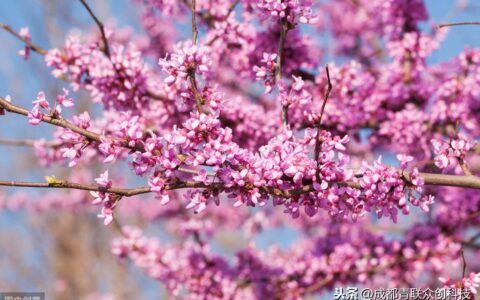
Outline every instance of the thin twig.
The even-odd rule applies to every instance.
[[[192,30],[192,39],[195,46],[197,44],[198,34],[198,29],[196,21],[196,0],[192,0],[191,8],[192,14],[191,18],[192,18],[191,24]]]
[[[227,13],[224,18],[225,21],[228,20],[228,19],[240,1],[241,0],[235,0],[231,5],[229,8]],[[222,36],[222,34],[217,34],[214,38],[207,43],[208,46],[210,46]]]
[[[327,79],[327,85],[321,109],[319,118],[317,122],[317,132],[315,144],[315,148],[314,152],[316,163],[317,161],[316,176],[317,182],[320,183],[320,178],[319,173],[320,167],[319,154],[321,150],[322,144],[321,139],[320,141],[321,124],[326,104],[330,96],[331,91],[333,87],[330,76],[328,64],[325,67]]]
[[[200,113],[208,113],[208,111],[203,108],[203,100],[198,90],[195,72],[195,66],[190,70],[189,71],[189,77],[191,88],[193,93],[197,108]],[[192,17],[191,21],[192,35],[192,40],[194,45],[197,45],[198,35],[198,29],[196,21],[196,0],[192,0],[191,5]]]
[[[198,111],[201,113],[209,113],[203,107],[203,100],[198,90],[195,73],[195,72],[194,68],[193,70],[188,73],[190,73],[189,76],[190,83]]]
[[[236,7],[240,1],[241,0],[235,0],[230,6],[227,13],[224,18],[224,20],[227,20]]]
[[[280,22],[280,35],[278,49],[277,53],[277,57],[275,73],[275,81],[278,83],[282,78],[282,73],[283,61],[284,51],[286,39],[288,33],[289,27],[288,21],[283,18]],[[288,105],[283,105],[282,110],[282,120],[284,127],[287,127],[289,122],[288,113],[288,109],[289,109]]]
[[[91,8],[85,0],[80,0],[80,1],[86,9],[95,22],[99,28],[104,45],[104,51],[105,55],[109,58],[111,57],[110,52],[109,44],[106,35],[103,23],[96,16]]]
[[[333,84],[332,86],[329,70],[328,64],[327,66],[326,64],[325,71],[326,69],[327,81],[327,89],[325,94],[324,97],[321,109],[319,118],[317,123],[320,128],[321,124],[321,123],[325,109],[327,101],[328,101],[330,94],[333,88]]]
[[[45,55],[49,52],[48,51],[38,46],[30,41],[31,40],[26,39],[19,34],[19,33],[14,30],[8,25],[0,22],[0,27],[26,44],[31,50],[40,54],[41,55]]]
[[[478,21],[468,21],[466,22],[448,23],[440,24],[439,23],[438,28],[450,27],[454,26],[471,25],[480,25],[480,22]]]
[[[57,180],[53,183],[43,182],[33,182],[11,181],[0,180],[0,186],[22,187],[39,188],[73,189],[79,190],[103,192],[108,193],[116,194],[120,196],[130,197],[132,196],[149,193],[151,192],[151,187],[125,188],[112,187],[108,188],[96,185],[71,182],[63,180]],[[201,182],[185,181],[180,181],[166,186],[164,190],[173,190],[185,188],[200,188],[213,187],[219,188],[218,184],[212,184],[208,186]]]
[[[30,139],[24,140],[3,139],[0,139],[0,145],[15,146],[21,146],[34,147],[37,143],[42,142],[39,140],[28,140]],[[52,142],[48,141],[50,142],[44,142],[43,145],[47,147],[55,149],[61,147],[66,144],[70,143],[69,141],[59,142]],[[75,142],[70,142],[73,143]]]
[[[462,278],[464,278],[465,277],[467,265],[465,257],[463,248],[462,247],[461,251],[460,251],[463,263]]]

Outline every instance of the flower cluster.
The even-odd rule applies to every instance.
[[[468,152],[474,148],[477,142],[464,134],[460,133],[457,138],[451,138],[448,142],[444,140],[432,139],[431,142],[434,149],[435,156],[434,160],[436,166],[442,169],[447,168],[448,166],[457,162],[462,162],[465,158]]]
[[[148,88],[152,83],[147,80],[150,72],[140,53],[132,43],[127,46],[113,45],[111,51],[110,57],[106,57],[100,48],[99,43],[86,44],[82,42],[79,36],[70,36],[66,42],[63,51],[56,49],[49,50],[45,58],[47,65],[53,68],[52,74],[56,77],[67,77],[75,90],[85,87],[96,102],[102,102],[106,108],[113,108],[120,111],[130,111],[137,114],[143,109],[147,107],[150,99]]]
[[[430,152],[429,141],[430,140],[428,123],[429,117],[426,113],[411,104],[407,104],[404,110],[393,113],[394,112],[389,112],[385,121],[380,124],[377,132],[371,138],[371,142],[380,143],[391,149],[401,152],[419,156],[428,157]]]
[[[42,91],[37,94],[37,98],[33,102],[34,106],[28,114],[29,123],[33,125],[37,125],[42,121],[44,114],[41,109],[48,111],[47,115],[54,117],[59,117],[61,110],[61,106],[68,108],[74,106],[73,98],[68,98],[69,93],[67,89],[63,89],[63,94],[57,96],[56,101],[52,109],[49,103],[46,98],[44,92]]]
[[[150,99],[148,95],[148,89],[149,83],[147,78],[150,72],[141,55],[134,45],[130,44],[128,47],[120,46],[113,46],[110,61],[104,57],[100,57],[93,55],[93,60],[88,72],[91,80],[85,88],[90,91],[94,101],[102,102],[106,108],[114,107],[117,111],[128,111],[137,112],[147,107]]]
[[[224,299],[235,295],[236,279],[227,262],[220,258],[214,255],[208,246],[202,247],[190,242],[180,245],[163,246],[158,239],[145,237],[139,228],[123,227],[123,236],[112,241],[112,253],[123,259],[127,257],[131,259],[136,265],[145,270],[147,274],[165,283],[166,287],[172,295],[179,295],[185,287],[189,292],[191,298],[203,296],[207,296],[210,299]]]
[[[405,32],[412,32],[418,30],[418,24],[420,21],[424,21],[428,19],[428,13],[425,4],[423,0],[389,0],[387,1],[380,1],[381,5],[379,9],[385,25],[384,30],[389,39],[393,40],[400,39]]]
[[[400,208],[404,214],[408,214],[410,210],[406,205],[409,201],[412,205],[420,206],[424,211],[429,212],[429,205],[433,203],[433,196],[429,195],[425,195],[418,199],[413,193],[421,193],[424,182],[417,169],[413,169],[409,175],[409,185],[405,184],[405,179],[403,174],[408,162],[412,160],[411,157],[399,155],[398,157],[401,162],[402,168],[401,172],[393,168],[381,164],[380,159],[372,166],[368,165],[364,165],[362,169],[362,177],[360,181],[360,186],[362,187],[365,200],[358,205],[362,206],[365,205],[365,211],[376,211],[379,217],[388,216],[395,222],[397,222],[397,212]]]
[[[312,9],[313,1],[309,0],[290,0],[286,1],[268,0],[262,0],[260,1],[256,1],[257,6],[263,14],[260,16],[264,19],[271,17],[274,20],[285,19],[292,24],[297,24],[298,22],[308,24],[312,24],[317,23],[318,19],[313,13]]]
[[[166,58],[158,60],[160,65],[168,76],[165,81],[168,85],[172,85],[176,83],[180,84],[186,80],[189,75],[196,74],[205,75],[209,70],[211,63],[211,61],[206,54],[207,50],[206,47],[194,45],[189,41],[187,42],[181,42],[174,47],[174,52],[169,55]]]
[[[472,297],[478,293],[477,287],[478,289],[480,286],[480,273],[477,273],[471,272],[468,277],[465,277],[461,279],[463,280],[457,282],[453,281],[450,277],[445,278],[441,277],[439,279],[443,284],[443,288],[457,288],[466,289],[473,294]]]
[[[274,53],[263,53],[263,57],[261,61],[262,66],[253,66],[253,70],[255,73],[256,79],[264,82],[265,88],[265,93],[270,93],[273,89],[275,85],[275,75],[277,67],[276,60],[278,55]]]
[[[283,77],[289,78],[293,75],[297,75],[298,71],[304,69],[314,69],[318,67],[322,57],[322,51],[313,47],[314,41],[309,37],[301,34],[301,30],[297,29],[293,29],[288,31],[285,42],[282,59],[282,71]],[[251,43],[245,46],[247,53],[240,52],[238,55],[247,55],[249,69],[247,74],[253,74],[258,80],[257,71],[257,67],[264,70],[268,76],[274,76],[275,61],[278,49],[280,30],[278,26],[270,26],[265,31],[257,32],[247,37],[247,42]],[[236,68],[245,69],[237,65]],[[245,62],[241,61],[244,66]],[[271,70],[273,74],[270,75]]]
[[[322,122],[327,127],[335,132],[345,133],[349,130],[361,126],[365,126],[378,112],[381,102],[375,95],[371,95],[370,91],[375,87],[375,78],[363,69],[359,63],[353,61],[338,68],[335,64],[329,65],[332,83],[334,88],[326,105]],[[311,112],[305,112],[303,116],[310,124],[317,124],[317,120],[319,116],[320,105],[316,105]],[[327,87],[327,76],[322,69],[320,73],[315,79],[315,84],[321,87]],[[323,99],[324,95],[324,89],[315,89],[320,92],[314,94],[316,98]],[[347,115],[345,111],[349,112]]]
[[[91,195],[95,198],[92,204],[95,205],[102,205],[101,213],[97,216],[104,219],[104,225],[108,225],[113,222],[113,211],[116,206],[118,202],[119,198],[114,194],[99,191],[97,192],[91,192]],[[108,170],[103,173],[99,177],[94,180],[100,186],[104,188],[110,188],[112,185],[112,181],[108,178],[109,174]]]
[[[65,129],[63,133],[60,135],[60,139],[65,142],[63,143],[64,147],[60,149],[63,157],[70,159],[69,167],[76,166],[80,158],[85,151],[89,144],[88,140],[83,136],[68,129]],[[74,116],[72,120],[73,124],[74,124],[81,128],[86,129],[90,127],[90,117],[87,111],[78,116]]]
[[[304,89],[304,84],[305,84],[304,80],[300,77],[293,76],[293,82],[289,92],[287,90],[283,82],[279,83],[279,92],[278,97],[282,106],[288,107],[294,104],[306,104],[310,102],[312,97],[309,92]]]

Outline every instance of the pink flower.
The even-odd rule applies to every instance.
[[[172,53],[164,59],[160,59],[159,62],[163,69],[168,75],[164,81],[169,86],[181,81],[185,82],[185,81],[191,71],[192,72],[202,75],[209,73],[209,67],[212,63],[211,59],[207,56],[208,48],[201,46],[193,45],[191,41],[179,43],[174,47],[174,52]]]
[[[33,125],[37,125],[38,124],[42,121],[43,115],[43,114],[40,110],[40,109],[39,105],[35,105],[32,109],[28,114],[29,123]]]
[[[256,4],[263,14],[260,16],[265,19],[270,17],[276,20],[285,18],[289,22],[293,24],[300,23],[310,24],[314,24],[318,22],[318,18],[312,12],[312,8],[313,2],[309,0],[291,1],[283,1],[283,2],[275,0],[261,0],[256,2]]]
[[[24,27],[20,29],[19,34],[20,37],[27,41],[30,41],[31,39],[31,38],[28,27]],[[24,49],[19,50],[18,54],[21,56],[23,56],[26,61],[29,57],[30,53],[30,47],[26,45],[24,48]]]
[[[480,273],[477,273],[471,272],[468,277],[462,278],[462,280],[457,282],[455,282],[449,277],[445,278],[440,276],[439,280],[443,283],[443,288],[463,288],[474,295],[478,293],[477,287],[478,289],[480,286]]]
[[[409,162],[413,161],[414,158],[412,156],[401,154],[399,154],[395,157],[401,162],[401,169],[406,169],[407,166]]]
[[[98,214],[98,218],[103,218],[104,220],[104,225],[106,226],[112,223],[113,219],[113,209],[105,207],[102,207],[101,212],[102,213]]]
[[[34,105],[39,106],[45,109],[50,109],[50,105],[48,101],[46,99],[45,95],[43,91],[40,91],[37,95],[36,101],[35,99],[33,102]]]
[[[442,169],[446,168],[452,163],[456,161],[463,160],[466,158],[467,153],[473,149],[477,142],[464,134],[460,133],[457,138],[450,138],[449,142],[442,140],[432,139],[431,141],[432,147],[433,145],[435,155],[434,160],[436,166]]]
[[[110,188],[112,185],[112,181],[107,177],[109,177],[109,173],[107,169],[104,173],[100,174],[100,177],[96,178],[95,181],[97,184],[103,187]]]
[[[277,53],[267,53],[265,52],[261,61],[262,65],[253,67],[254,73],[255,71],[256,79],[260,81],[264,81],[265,89],[266,94],[270,93],[273,89],[275,82],[276,61],[277,57]]]
[[[65,107],[73,107],[74,105],[74,99],[72,98],[68,98],[69,92],[68,90],[64,89],[63,90],[63,94],[57,96],[57,103]]]

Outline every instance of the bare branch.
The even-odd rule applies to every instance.
[[[328,65],[326,65],[325,70],[326,70],[327,80],[327,89],[325,94],[324,97],[322,105],[318,122],[318,125],[320,128],[326,104],[328,100],[333,87],[331,82],[329,70]]]
[[[208,111],[203,108],[203,100],[198,90],[195,72],[195,68],[192,68],[189,72],[189,77],[191,88],[193,93],[197,108],[200,113],[208,113]],[[191,5],[192,17],[191,21],[192,35],[193,44],[197,46],[198,34],[198,29],[196,21],[196,0],[192,0]]]
[[[281,80],[282,76],[283,58],[286,39],[288,33],[289,27],[288,21],[283,18],[280,22],[280,35],[278,48],[277,55],[277,59],[276,63],[277,63],[275,71],[275,81],[278,82]],[[288,105],[284,105],[282,108],[282,120],[284,127],[287,127],[289,122],[288,113]]]
[[[465,277],[467,265],[465,257],[463,247],[460,252],[461,254],[462,259],[463,263],[462,274],[463,279]]]
[[[0,144],[2,145],[21,146],[34,146],[35,142],[35,140],[16,140],[4,139],[0,139]]]
[[[99,28],[104,45],[104,49],[103,50],[105,54],[109,59],[110,57],[110,51],[109,46],[104,27],[103,23],[96,16],[91,8],[85,0],[80,0],[80,1],[86,9],[95,22]]]
[[[192,29],[192,38],[193,42],[196,46],[197,42],[198,36],[198,29],[196,21],[196,0],[192,0],[191,8],[192,14],[192,19],[191,23]]]
[[[22,146],[33,147],[38,140],[18,140],[4,139],[0,139],[0,145],[15,146]],[[45,142],[45,146],[52,148],[57,148],[63,145],[64,144],[63,142],[59,143],[53,142]]]
[[[450,27],[455,26],[472,25],[480,25],[480,22],[476,21],[472,21],[470,22],[466,22],[448,23],[440,24],[439,23],[438,28]]]

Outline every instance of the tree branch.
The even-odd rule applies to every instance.
[[[40,47],[28,40],[24,38],[18,33],[14,30],[8,25],[0,22],[0,27],[26,44],[31,50],[40,54],[41,55],[46,55],[48,51]]]
[[[100,143],[102,142],[101,135],[91,131],[85,129],[78,126],[64,119],[58,118],[54,118],[45,114],[42,118],[43,122],[47,123],[64,128],[69,129],[87,138],[88,140],[93,141]],[[10,112],[26,116],[28,116],[29,111],[24,108],[14,105],[9,102],[4,98],[0,97],[0,108],[2,108],[9,112]],[[128,148],[134,150],[144,152],[144,146],[139,144],[133,147],[129,146],[127,141],[120,140],[122,147]]]
[[[44,188],[76,189],[81,190],[107,192],[117,194],[123,196],[132,196],[151,192],[150,187],[141,187],[132,189],[111,187],[107,188],[96,185],[83,184],[71,182],[63,180],[58,180],[54,183],[34,182],[8,181],[0,181],[0,186]],[[418,174],[424,179],[426,185],[464,187],[469,188],[480,189],[480,178],[475,176],[461,176],[425,173]],[[316,191],[311,184],[308,184],[298,189],[284,189],[268,187],[260,187],[260,189],[270,195],[279,197],[288,198],[298,195]],[[221,190],[229,189],[222,183],[212,183],[207,185],[202,182],[186,181],[180,181],[166,186],[165,190],[172,190],[186,188],[205,188]],[[360,184],[352,181],[335,183],[341,186],[348,186],[354,188],[361,188]],[[409,172],[404,172],[403,175],[404,180],[411,183]]]
[[[0,186],[22,187],[39,188],[73,189],[80,190],[102,192],[116,194],[122,196],[130,197],[133,196],[152,192],[150,187],[126,188],[111,187],[109,188],[91,184],[84,184],[66,181],[64,180],[58,180],[53,183],[41,182],[33,182],[11,181],[4,181],[0,181]],[[164,190],[173,190],[185,188],[204,188],[219,185],[215,184],[208,186],[201,182],[184,181],[180,181],[166,186]]]
[[[465,22],[449,23],[440,24],[439,23],[438,28],[450,27],[454,26],[471,25],[480,25],[480,22],[478,21],[473,21],[469,22]]]
[[[331,82],[328,64],[325,67],[327,79],[327,86],[326,93],[325,93],[322,105],[319,118],[317,122],[317,133],[316,137],[314,155],[315,155],[315,159],[317,163],[316,178],[318,183],[320,183],[320,179],[319,172],[320,167],[319,154],[321,150],[322,142],[320,141],[321,123],[323,116],[326,104],[329,98],[331,91],[333,87]]]
[[[196,0],[192,0],[191,8],[192,14],[191,19],[192,35],[192,39],[195,46],[197,44],[198,34],[198,29],[196,21]]]
[[[96,16],[91,8],[85,0],[79,0],[86,9],[97,25],[100,31],[102,40],[103,40],[104,46],[104,47],[103,51],[108,58],[110,58],[111,57],[109,45],[106,35],[103,23]]]
[[[193,93],[197,108],[200,113],[208,113],[208,111],[204,110],[203,105],[203,101],[201,96],[198,90],[195,72],[195,67],[190,70],[189,71],[189,77],[191,88]],[[192,39],[194,45],[197,45],[198,35],[198,29],[196,21],[196,0],[192,0],[191,5],[192,19],[191,17]]]
[[[38,140],[28,140],[30,139],[22,140],[2,139],[0,139],[0,145],[15,146],[19,146],[34,147],[36,143],[40,141]],[[65,144],[69,143],[68,141],[62,142],[53,142],[49,141],[44,143],[45,146],[53,149],[58,148],[64,145]]]
[[[277,59],[276,63],[277,63],[275,71],[275,80],[278,84],[282,77],[282,71],[284,51],[286,39],[288,32],[289,28],[288,21],[283,18],[280,22],[280,35],[277,55]],[[288,105],[282,105],[282,120],[284,127],[287,127],[289,122],[288,117]]]
[[[333,84],[332,86],[329,70],[328,64],[327,66],[326,64],[325,71],[326,69],[327,81],[327,89],[325,94],[324,97],[321,109],[319,118],[318,123],[317,123],[320,128],[321,124],[321,123],[325,109],[327,101],[328,101],[330,94],[333,88]]]
[[[228,20],[228,19],[240,1],[241,0],[235,0],[231,5],[229,8],[227,13],[224,18],[225,21]],[[221,34],[218,34],[207,43],[208,46],[210,46],[221,37]]]

